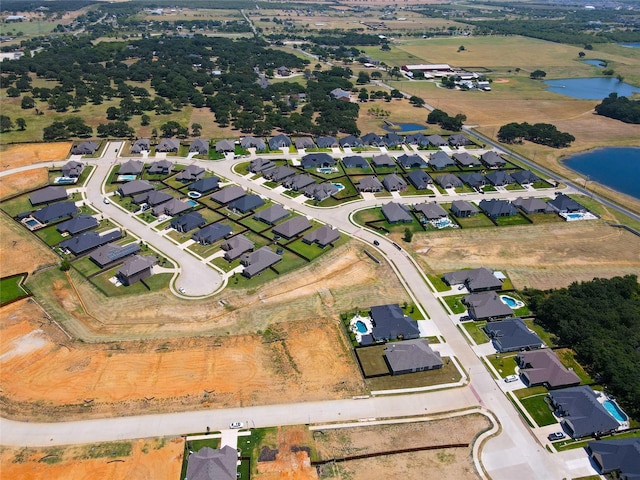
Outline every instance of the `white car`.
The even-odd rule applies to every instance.
[[[504,381],[507,383],[515,382],[519,380],[519,376],[515,374],[513,374],[505,377]]]
[[[243,422],[233,422],[230,424],[230,428],[233,429],[240,429],[244,427]]]
[[[185,291],[184,287],[181,287],[178,289],[181,294],[185,294],[186,290]]]

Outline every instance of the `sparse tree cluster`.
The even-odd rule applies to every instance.
[[[463,123],[466,119],[466,115],[462,114],[458,114],[453,117],[450,116],[445,112],[439,109],[435,109],[430,112],[427,118],[427,123],[432,124],[439,124],[443,129],[451,131],[461,131]]]

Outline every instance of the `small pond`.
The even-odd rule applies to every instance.
[[[640,48],[640,43],[624,43],[620,44],[617,44],[620,46],[630,48]]]
[[[428,128],[423,125],[411,123],[398,123],[394,124],[387,124],[383,125],[383,129],[389,132],[406,132],[426,130]]]
[[[600,68],[604,68],[607,66],[607,62],[603,60],[597,59],[590,59],[588,60],[583,60],[584,63]]]
[[[621,96],[631,96],[635,93],[640,93],[640,88],[620,81],[616,78],[604,77],[598,77],[594,78],[575,78],[548,80],[543,83],[548,85],[547,90],[558,94],[580,99],[599,100],[608,97],[610,93],[614,92]]]

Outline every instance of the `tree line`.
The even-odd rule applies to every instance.
[[[513,122],[502,126],[499,130],[497,135],[499,141],[510,144],[521,143],[525,140],[555,148],[562,148],[567,147],[575,140],[574,136],[568,133],[559,131],[554,125],[545,123],[530,124],[526,122],[521,123]]]
[[[537,323],[558,337],[559,344],[568,346],[574,350],[580,362],[599,384],[604,385],[631,417],[636,419],[640,418],[640,289],[636,275],[606,279],[597,278],[591,281],[573,283],[567,288],[545,291],[528,289],[524,292],[530,307],[535,313]]]

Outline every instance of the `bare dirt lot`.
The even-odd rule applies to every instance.
[[[640,273],[640,239],[627,231],[609,226],[601,221],[583,221],[500,228],[484,228],[461,230],[441,231],[436,234],[415,234],[410,247],[421,266],[427,271],[439,274],[463,268],[487,267],[505,271],[518,289],[525,286],[545,289],[563,287],[575,281],[589,280],[595,277],[607,278],[618,275]]]
[[[141,440],[130,442],[121,442],[101,444],[37,449],[3,449],[0,455],[0,468],[3,478],[11,478],[25,480],[47,479],[52,480],[88,480],[92,479],[111,480],[129,479],[136,480],[178,479],[180,474],[185,441],[181,438],[167,439]]]
[[[419,422],[340,429],[328,429],[313,433],[319,458],[329,459],[410,448],[439,446],[445,444],[454,444],[471,443],[476,434],[490,426],[489,420],[481,414],[472,414],[463,416],[425,422]],[[379,479],[400,478],[410,479],[441,478],[464,480],[478,478],[471,459],[471,447],[447,448],[428,450],[406,454],[395,454],[322,466],[321,478]],[[446,439],[441,432],[447,432]]]
[[[46,247],[32,234],[20,225],[3,214],[0,214],[0,250],[2,253],[0,260],[0,277],[9,276],[17,273],[30,272],[41,266],[54,264],[58,262],[59,258],[52,251]],[[9,254],[9,252],[20,252],[20,254]]]
[[[15,144],[4,147],[0,150],[0,170],[8,170],[23,166],[49,161],[55,161],[64,159],[68,156],[72,143],[70,142],[58,142],[56,143]]]
[[[0,312],[0,381],[3,387],[0,402],[5,415],[19,418],[46,419],[62,414],[72,418],[85,416],[145,413],[152,411],[172,411],[178,408],[211,408],[338,398],[363,392],[363,384],[353,358],[337,322],[306,316],[299,321],[271,326],[269,335],[244,335],[225,338],[198,338],[110,344],[88,344],[70,341],[57,326],[48,322],[41,311],[32,301],[24,300],[5,307]]]
[[[3,177],[0,183],[0,199],[4,199],[11,196],[39,186],[45,186],[48,182],[48,169],[44,168],[17,173]]]
[[[301,426],[278,427],[276,440],[266,439],[270,450],[277,449],[278,452],[273,460],[267,461],[258,461],[256,480],[283,480],[287,479],[304,480],[314,480],[318,479],[316,468],[311,466],[311,461],[308,450],[313,442],[309,431]]]

